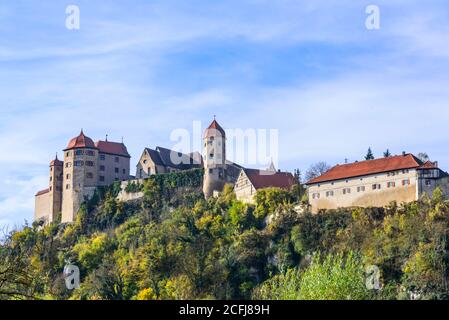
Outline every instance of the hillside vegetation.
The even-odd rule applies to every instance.
[[[129,192],[144,191],[144,199],[126,203],[117,202],[116,196],[120,190],[118,185],[98,190],[95,197],[82,206],[75,223],[66,225],[56,224],[45,226],[36,223],[6,235],[0,247],[0,299],[7,299],[246,299],[448,299],[448,247],[449,203],[437,189],[432,198],[424,198],[417,202],[399,205],[394,203],[385,208],[352,209],[328,211],[315,215],[294,211],[304,192],[298,185],[291,191],[268,189],[258,191],[255,205],[247,205],[236,200],[231,187],[227,186],[218,198],[204,200],[201,190],[202,170],[155,176],[141,185],[129,186]],[[81,273],[81,287],[72,291],[66,289],[62,271],[68,261],[78,266]],[[366,287],[366,267],[373,265],[380,269],[381,290],[372,290]]]

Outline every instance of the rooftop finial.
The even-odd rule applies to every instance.
[[[106,138],[105,140],[107,143],[108,139],[108,134],[106,134]]]
[[[58,160],[58,153],[56,151],[56,155],[55,160]]]
[[[214,120],[216,120],[216,115],[214,115]]]

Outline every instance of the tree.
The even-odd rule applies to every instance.
[[[430,158],[427,153],[423,152],[419,152],[421,153],[418,153],[417,158],[423,162],[426,162],[430,160]]]
[[[258,287],[253,292],[253,298],[259,299],[288,300],[363,300],[370,298],[370,293],[365,284],[365,272],[360,258],[350,251],[346,257],[340,254],[334,255],[328,255],[322,258],[320,254],[315,254],[309,267],[302,274],[296,269],[290,269],[284,274],[278,275],[268,280]]]
[[[384,153],[384,157],[386,158],[391,157],[391,154],[388,148]]]
[[[306,181],[310,181],[310,180],[322,175],[323,174],[328,171],[331,167],[325,162],[318,162],[318,163],[311,165],[310,168],[306,171],[305,178]]]
[[[371,149],[371,148],[370,146],[367,152],[367,155],[365,156],[365,160],[373,160],[375,159],[373,153]]]

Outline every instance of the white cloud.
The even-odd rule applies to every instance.
[[[170,146],[169,133],[176,128],[191,128],[192,121],[201,119],[206,126],[215,113],[225,128],[280,128],[282,168],[305,168],[313,161],[341,162],[346,157],[353,160],[362,156],[368,146],[372,146],[378,154],[388,147],[392,152],[411,151],[428,151],[444,167],[449,168],[448,154],[440,147],[449,137],[445,132],[448,95],[448,15],[441,0],[429,5],[414,1],[378,1],[381,11],[381,30],[373,32],[364,29],[366,3],[347,0],[318,1],[268,0],[235,1],[226,2],[142,1],[130,6],[118,1],[102,5],[81,1],[81,31],[75,34],[64,29],[64,1],[35,6],[30,3],[2,6],[0,11],[0,143],[5,151],[0,154],[0,177],[9,183],[0,186],[0,223],[21,223],[25,217],[32,219],[34,192],[47,186],[48,161],[82,128],[94,139],[102,138],[108,133],[111,139],[120,140],[123,135],[135,162],[144,146]],[[216,54],[213,67],[203,67],[201,59],[212,51],[211,43],[226,49],[225,43],[236,44],[223,54],[237,58],[237,62],[230,62]],[[313,70],[286,81],[279,74],[271,76],[270,70],[295,68],[298,61]],[[275,55],[278,51],[288,51],[293,60],[270,62],[265,50]],[[178,67],[176,59],[182,60],[187,55],[194,56]],[[239,61],[239,54],[245,55],[245,61]],[[247,47],[255,51],[247,54]],[[188,79],[178,84],[177,79]],[[323,55],[315,58],[315,52]]]

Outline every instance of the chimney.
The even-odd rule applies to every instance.
[[[406,152],[404,150],[402,153],[403,156],[406,156]]]
[[[434,164],[438,169],[438,161],[435,161]]]

